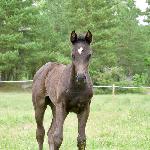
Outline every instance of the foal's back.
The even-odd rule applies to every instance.
[[[49,62],[47,63],[40,68],[36,73],[33,79],[33,84],[32,89],[33,95],[33,99],[36,99],[37,96],[43,98],[50,94],[53,96],[51,97],[55,97],[55,90],[57,89],[58,83],[64,70],[66,66],[65,65],[53,62]],[[52,93],[49,93],[50,92]]]

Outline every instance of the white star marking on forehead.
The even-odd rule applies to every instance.
[[[78,50],[78,54],[79,52],[80,56],[83,50],[83,47],[80,47]]]

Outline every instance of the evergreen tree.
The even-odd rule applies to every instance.
[[[146,56],[144,60],[145,60],[145,71],[148,75],[148,82],[150,85],[150,77],[149,79],[150,75],[150,0],[147,0],[148,6],[145,13],[144,11],[143,14],[144,16],[145,14],[146,18],[144,21],[148,24],[144,27],[144,31],[146,38],[145,42]]]
[[[120,21],[118,30],[117,34],[118,38],[116,41],[118,46],[117,51],[118,65],[121,65],[124,69],[126,71],[126,75],[134,75],[135,73],[139,73],[142,71],[144,64],[144,58],[146,54],[145,51],[145,44],[144,46],[145,38],[143,31],[143,26],[140,26],[137,19],[138,15],[140,15],[141,12],[136,7],[134,2],[130,0],[127,1],[121,1],[123,2],[119,4],[118,16]]]
[[[14,80],[21,78],[22,72],[24,68],[24,56],[26,55],[27,51],[29,51],[39,46],[39,43],[35,43],[34,40],[34,27],[36,23],[37,25],[37,20],[38,8],[33,5],[33,1],[31,0],[26,1],[18,0],[11,0],[9,1],[5,0],[1,0],[0,3],[0,21],[1,19],[0,28],[0,69],[2,80],[7,80],[16,79]]]

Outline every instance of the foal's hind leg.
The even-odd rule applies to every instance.
[[[55,128],[55,108],[53,104],[51,104],[51,107],[53,116],[52,120],[51,125],[47,133],[48,137],[49,148],[50,150],[54,150],[54,146],[53,135]]]
[[[37,105],[35,107],[35,117],[37,125],[36,134],[36,138],[39,146],[39,150],[42,150],[43,148],[43,144],[44,140],[45,130],[43,124],[44,113],[46,109],[46,105],[44,99],[39,99]]]

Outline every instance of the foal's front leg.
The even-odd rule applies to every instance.
[[[78,120],[78,133],[77,142],[78,150],[85,150],[86,146],[86,140],[85,129],[87,120],[89,115],[90,109],[90,104],[87,104],[87,105],[84,110],[85,111],[83,111],[79,114],[77,114]]]
[[[60,147],[63,139],[63,127],[64,121],[67,115],[66,111],[62,104],[63,103],[58,103],[60,104],[55,105],[55,114],[54,131],[52,135],[49,131],[48,135],[49,149],[52,150],[59,150]]]

